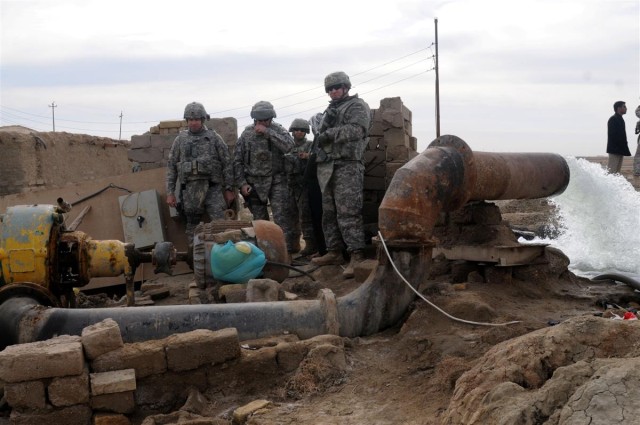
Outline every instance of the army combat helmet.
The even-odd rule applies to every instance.
[[[348,75],[345,72],[340,71],[334,72],[327,75],[324,80],[325,91],[328,93],[330,87],[338,85],[344,85],[348,91],[351,87],[351,83]]]
[[[184,115],[184,120],[193,119],[207,120],[210,118],[202,104],[197,102],[193,102],[188,104],[185,108]]]
[[[270,102],[266,101],[259,101],[252,107],[250,115],[254,120],[258,120],[262,121],[274,118],[276,117],[276,113],[274,107]]]
[[[309,126],[309,122],[306,120],[301,118],[297,118],[292,121],[292,122],[289,128],[290,133],[296,129],[299,129],[304,131],[308,134],[310,131]]]

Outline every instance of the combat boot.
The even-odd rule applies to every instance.
[[[319,266],[326,265],[340,265],[344,264],[344,259],[341,250],[329,250],[326,254],[320,257],[316,257],[311,259],[312,263]]]
[[[365,260],[364,255],[362,251],[352,251],[350,261],[346,268],[343,272],[343,278],[354,278],[354,269],[356,265]]]
[[[301,257],[306,257],[316,253],[318,250],[317,244],[315,243],[315,239],[307,238],[305,238],[305,248],[299,253]]]

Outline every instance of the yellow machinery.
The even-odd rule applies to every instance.
[[[125,275],[128,296],[131,304],[133,299],[133,277],[137,266],[142,263],[155,261],[154,252],[160,248],[165,264],[158,265],[157,270],[166,272],[176,260],[176,254],[171,242],[164,242],[151,253],[140,252],[131,244],[115,240],[95,241],[81,231],[69,231],[65,229],[63,213],[67,211],[62,206],[44,205],[22,205],[10,207],[0,218],[0,303],[14,296],[27,295],[34,297],[44,305],[70,307],[75,306],[75,295],[72,289],[87,285],[92,277],[108,277]]]

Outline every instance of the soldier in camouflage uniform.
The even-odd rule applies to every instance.
[[[342,275],[347,278],[353,277],[355,265],[364,260],[363,250],[365,245],[362,215],[364,170],[363,156],[368,140],[368,132],[371,122],[370,107],[356,95],[350,96],[351,81],[345,72],[335,72],[326,76],[324,82],[326,92],[332,100],[324,113],[318,136],[314,142],[318,145],[317,158],[317,176],[322,191],[323,215],[323,228],[328,251],[324,256],[311,259],[316,265],[343,264],[342,250],[344,241],[351,258]]]
[[[234,161],[235,181],[251,212],[254,219],[270,220],[267,207],[270,202],[275,223],[281,227],[285,236],[287,246],[290,253],[298,252],[300,248],[300,240],[296,238],[291,224],[287,218],[286,211],[288,204],[288,190],[285,169],[285,155],[293,148],[294,144],[292,137],[283,126],[273,121],[276,115],[273,105],[265,101],[260,101],[253,106],[250,115],[254,119],[254,123],[246,127],[240,136],[235,148]]]
[[[299,240],[301,231],[305,241],[305,248],[300,252],[300,256],[308,256],[318,252],[318,247],[316,241],[312,216],[309,199],[308,181],[307,168],[312,142],[305,137],[310,131],[309,122],[304,119],[296,118],[291,123],[289,130],[292,134],[295,145],[289,153],[285,155],[285,169],[287,173],[287,179],[289,194],[289,205],[287,209],[289,214],[289,221],[292,225],[293,237]]]
[[[206,127],[203,122],[209,118],[203,105],[193,101],[185,107],[184,118],[187,122],[188,130],[181,131],[172,144],[168,160],[166,180],[167,196],[166,202],[169,206],[180,209],[186,219],[186,230],[190,251],[193,244],[193,232],[205,212],[211,220],[223,219],[225,210],[231,205],[235,197],[233,167],[227,144],[222,139],[215,131]],[[179,189],[181,201],[179,206],[175,189]],[[180,188],[176,187],[179,180]]]

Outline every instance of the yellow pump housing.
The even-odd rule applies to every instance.
[[[95,241],[81,231],[67,231],[64,226],[63,210],[59,207],[51,205],[23,205],[8,208],[6,213],[0,216],[0,301],[26,292],[47,304],[67,306],[74,299],[73,288],[85,286],[92,277],[107,277],[123,275],[132,277],[139,262],[151,261],[135,250],[134,246],[117,240]]]

